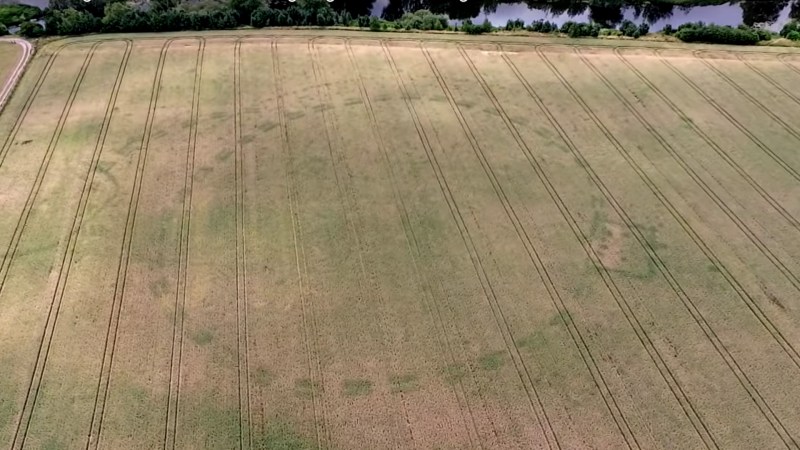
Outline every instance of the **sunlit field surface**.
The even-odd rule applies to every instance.
[[[0,444],[17,448],[632,448],[795,448],[800,440],[800,260],[800,57],[762,51],[692,52],[690,48],[599,47],[474,40],[459,43],[421,35],[306,38],[298,35],[232,37],[209,35],[56,42],[40,48],[0,120]]]

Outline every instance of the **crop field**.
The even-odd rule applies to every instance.
[[[0,445],[12,448],[341,448],[754,449],[797,448],[800,441],[800,96],[800,54],[694,48],[523,43],[489,37],[458,42],[426,35],[332,34],[316,38],[286,32],[232,36],[209,34],[59,41],[40,47],[0,119]]]

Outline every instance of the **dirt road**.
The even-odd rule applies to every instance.
[[[33,51],[33,46],[27,41],[23,39],[4,39],[1,41],[7,41],[22,46],[23,50],[22,56],[8,78],[0,89],[0,110],[1,112],[6,102],[24,71],[24,69],[31,58]]]

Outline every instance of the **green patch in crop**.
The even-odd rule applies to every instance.
[[[466,376],[467,372],[466,365],[459,363],[455,363],[447,366],[442,370],[442,373],[446,382],[450,384],[454,384],[458,383]]]
[[[497,351],[481,356],[478,361],[480,367],[485,370],[497,370],[501,368],[505,362],[502,351]]]
[[[307,399],[311,399],[318,394],[320,390],[319,385],[316,381],[306,378],[295,380],[295,395],[301,398]]]
[[[264,368],[257,368],[252,374],[252,378],[255,383],[260,386],[265,387],[270,385],[274,381],[274,376],[271,372]]]
[[[343,382],[343,391],[344,395],[351,397],[361,396],[365,396],[370,394],[373,388],[373,384],[370,380],[364,379],[348,379]]]
[[[546,338],[543,332],[537,331],[519,339],[515,342],[518,348],[530,350],[543,347],[546,345]]]
[[[418,389],[417,379],[416,375],[412,374],[405,374],[403,375],[395,375],[390,378],[389,383],[390,381],[391,392],[393,394],[410,392],[414,391]]]
[[[207,330],[201,330],[191,335],[192,340],[198,345],[203,346],[208,344],[212,341],[214,337],[213,333]]]
[[[258,434],[253,436],[253,448],[259,450],[302,450],[314,448],[314,445],[308,440],[299,434],[287,423],[280,421],[272,421],[267,424],[262,436]]]

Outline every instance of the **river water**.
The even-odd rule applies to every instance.
[[[608,25],[616,25],[624,19],[631,20],[637,23],[648,21],[651,26],[651,31],[660,31],[667,23],[675,27],[685,23],[700,21],[722,25],[737,26],[742,23],[755,24],[759,23],[774,31],[779,31],[792,15],[800,19],[800,0],[790,1],[752,0],[750,2],[732,3],[705,6],[671,7],[663,8],[662,12],[650,15],[650,20],[645,19],[643,14],[637,14],[633,8],[624,8],[609,12],[613,19],[608,21]],[[554,12],[533,8],[522,2],[516,3],[510,2],[500,4],[493,8],[478,7],[479,13],[470,15],[473,22],[479,23],[487,19],[495,26],[504,26],[508,20],[522,19],[527,25],[536,20],[546,20],[560,25],[567,21],[589,22],[593,15],[589,8],[571,14],[567,12]],[[376,0],[372,9],[372,15],[381,16],[386,8],[393,2],[389,0]],[[467,2],[474,2],[477,0],[467,0]]]

